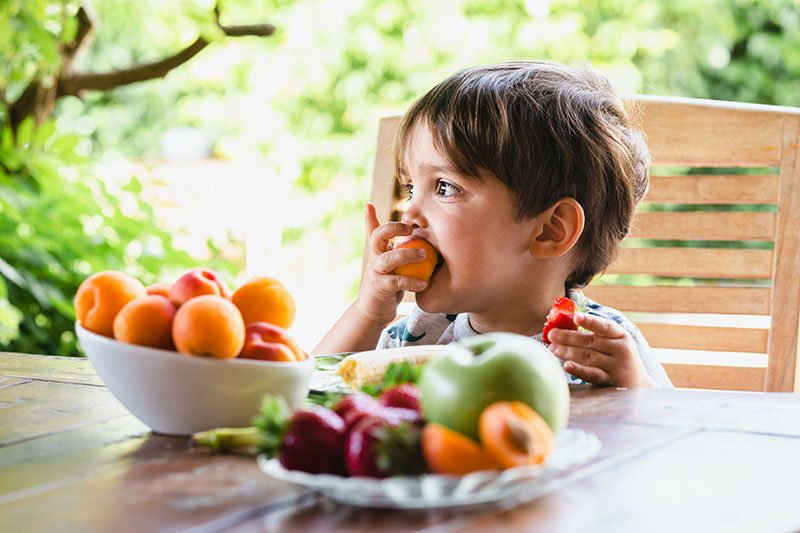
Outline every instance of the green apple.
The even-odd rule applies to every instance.
[[[569,414],[569,389],[559,361],[545,346],[529,337],[508,333],[490,333],[477,336],[449,345],[451,349],[425,365],[419,383],[422,413],[428,421],[444,425],[474,439],[478,440],[478,420],[485,407],[497,401],[520,401],[532,407],[557,432],[566,426]]]

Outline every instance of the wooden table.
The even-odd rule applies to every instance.
[[[279,482],[261,473],[252,457],[208,454],[189,449],[186,439],[154,435],[111,396],[86,360],[0,353],[0,531],[104,530],[125,531],[402,531],[547,531],[636,531],[800,531],[800,396],[791,394],[737,393],[697,391],[589,389],[574,390],[570,425],[598,434],[603,446],[600,456],[548,483],[548,492],[530,502],[422,512],[360,509],[339,505],[306,490]]]

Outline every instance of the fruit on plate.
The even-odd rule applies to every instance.
[[[426,466],[420,452],[420,429],[416,424],[409,422],[393,422],[367,415],[348,434],[345,446],[345,457],[348,473],[353,476],[375,477],[380,478],[396,475],[417,475],[426,472]]]
[[[293,362],[306,360],[308,356],[299,346],[284,328],[267,322],[253,322],[246,325],[244,345],[239,356],[239,358],[264,360],[282,362]]]
[[[84,328],[95,333],[108,337],[113,337],[113,324],[118,313],[128,302],[136,298],[146,296],[146,290],[143,284],[135,278],[125,273],[113,271],[103,271],[94,274],[85,279],[79,286],[74,301],[76,317]]]
[[[294,299],[284,285],[277,279],[266,276],[258,276],[246,282],[235,291],[231,298],[233,302],[239,309],[244,319],[246,324],[257,322],[268,322],[288,329],[294,320],[296,309]]]
[[[504,468],[511,468],[516,466],[532,464],[541,464],[554,448],[554,433],[543,418],[526,404],[516,401],[510,402],[497,402],[487,407],[480,416],[479,425],[480,439],[484,449]]]
[[[192,298],[178,308],[173,321],[172,334],[177,351],[189,354],[207,356],[224,359],[235,357],[239,354],[244,344],[245,326],[239,310],[229,300],[217,295],[205,295]]]
[[[502,468],[501,464],[475,441],[458,432],[439,424],[433,423],[427,423],[422,431],[421,443],[423,456],[428,467],[434,473],[460,476],[473,472],[484,470],[498,470]]]
[[[182,275],[173,283],[168,292],[169,298],[176,306],[180,306],[192,298],[204,295],[214,295],[229,299],[231,294],[227,284],[220,274],[211,269],[205,268],[197,268],[187,271]]]
[[[423,372],[419,383],[422,413],[429,422],[435,422],[455,430],[475,440],[479,440],[479,417],[487,406],[498,401],[519,401],[528,405],[544,418],[553,431],[557,432],[566,426],[569,412],[569,390],[560,364],[553,354],[540,343],[528,337],[510,333],[491,333],[472,337],[447,346],[450,351],[429,362]]]
[[[420,405],[420,392],[418,387],[411,383],[402,383],[384,390],[380,395],[379,402],[383,406],[409,409],[421,414]]]
[[[148,295],[131,300],[125,305],[116,316],[113,326],[114,338],[123,342],[168,350],[173,349],[172,332],[173,321],[176,311],[175,305],[166,297],[159,295]]]
[[[425,250],[425,256],[421,258],[416,262],[405,264],[395,268],[394,273],[398,275],[407,276],[426,281],[430,279],[439,260],[439,256],[435,248],[427,241],[421,238],[413,237],[394,244],[393,250],[414,248]]]
[[[343,458],[346,435],[344,422],[340,416],[331,410],[320,406],[313,405],[304,409],[294,411],[288,421],[278,455],[279,460],[284,467],[288,469],[305,471],[311,473],[324,473],[344,475],[345,471]]]
[[[549,334],[550,330],[554,329],[577,330],[578,328],[574,321],[574,315],[579,310],[576,303],[571,299],[564,297],[555,297],[553,305],[548,314],[546,322],[543,329],[543,343],[549,343]]]

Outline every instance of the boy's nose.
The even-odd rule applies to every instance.
[[[403,223],[413,227],[427,227],[427,222],[416,204],[412,201],[408,203],[406,211],[402,214],[401,221]]]

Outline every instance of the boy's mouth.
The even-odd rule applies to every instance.
[[[444,261],[443,257],[440,252],[437,255],[437,262],[433,270],[431,277],[432,278],[436,275],[440,268],[444,263]]]

